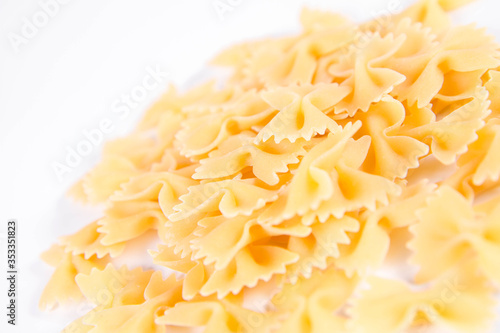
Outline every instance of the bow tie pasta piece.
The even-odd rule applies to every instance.
[[[409,169],[418,167],[418,159],[428,154],[429,149],[427,145],[411,137],[399,135],[397,133],[405,117],[405,108],[400,102],[390,97],[384,97],[380,102],[372,104],[368,111],[356,117],[364,124],[357,134],[361,135],[366,134],[370,136],[372,140],[366,161],[367,165],[366,170],[372,173],[377,174],[392,180],[396,178],[405,178]]]
[[[200,165],[193,176],[194,179],[212,179],[233,176],[242,171],[247,167],[251,167],[253,175],[269,185],[275,185],[279,183],[280,179],[278,173],[287,173],[289,170],[289,165],[299,163],[299,157],[306,154],[304,147],[309,142],[303,139],[299,139],[292,143],[287,140],[284,140],[277,144],[272,140],[256,144],[253,142],[256,136],[249,132],[244,132],[240,134],[232,136],[225,141],[215,150],[211,152],[207,158],[200,160]]]
[[[305,223],[317,217],[321,221],[323,221],[332,215],[338,218],[342,217],[346,212],[354,212],[366,209],[373,211],[376,209],[377,203],[384,205],[388,204],[388,198],[392,195],[397,196],[401,194],[401,187],[396,183],[392,182],[386,178],[363,171],[362,166],[367,156],[371,144],[370,137],[365,136],[355,141],[351,139],[347,140],[346,145],[341,157],[336,164],[328,164],[328,159],[322,159],[320,165],[324,166],[328,165],[327,171],[330,170],[332,189],[333,194],[328,197],[315,208],[304,213],[303,218]]]
[[[208,299],[204,300],[178,303],[175,307],[168,309],[156,319],[156,323],[170,327],[179,327],[186,328],[205,327],[203,332],[210,333],[235,333],[255,330],[259,331],[264,327],[269,326],[269,320],[261,314],[247,309],[236,303],[231,300],[214,300]]]
[[[231,179],[219,181],[208,182],[197,185],[190,186],[187,193],[179,198],[182,202],[173,208],[175,212],[168,217],[172,221],[177,221],[188,218],[196,214],[219,212],[226,217],[235,217],[238,215],[244,215],[249,216],[252,212],[261,208],[268,202],[276,200],[278,196],[277,191],[260,186],[254,179]]]
[[[212,265],[205,265],[200,262],[190,269],[186,275],[186,288],[190,289],[186,293],[186,297],[191,298],[197,294],[204,296],[208,296],[216,294],[219,299],[226,297],[229,293],[238,294],[244,287],[253,288],[260,282],[264,282],[268,281],[275,276],[284,274],[288,265],[295,263],[299,259],[299,255],[285,248],[278,242],[279,236],[265,240],[265,239],[247,245],[236,252],[227,265],[223,268],[218,270]]]
[[[109,205],[105,212],[105,216],[98,221],[101,227],[97,230],[105,235],[101,241],[104,245],[109,245],[133,239],[152,229],[157,229],[159,225],[167,223],[167,218],[165,214],[169,214],[173,213],[173,207],[180,202],[178,198],[186,192],[188,187],[196,184],[196,181],[170,173],[148,173],[134,178],[129,182],[123,186],[122,191],[116,193],[110,198]]]
[[[157,201],[164,215],[171,215],[174,211],[174,207],[180,203],[179,198],[188,192],[186,189],[199,183],[189,177],[183,176],[173,172],[151,172],[131,179],[128,183],[123,185],[121,191],[116,193],[110,197],[110,201],[115,203],[124,202],[128,202],[133,200],[142,201]]]
[[[139,303],[135,303],[119,305],[97,311],[85,317],[83,323],[89,326],[95,326],[89,332],[99,333],[110,332],[130,333],[135,332],[155,333],[166,332],[164,326],[155,324],[158,314],[159,309],[172,307],[182,300],[182,280],[176,281],[175,276],[171,276],[164,281],[159,271],[152,273],[150,280],[145,282],[144,300]]]
[[[347,233],[354,233],[359,231],[360,225],[358,220],[352,217],[346,215],[339,219],[332,217],[322,223],[318,221],[310,226],[311,232],[305,236],[293,235],[289,238],[287,249],[300,255],[299,260],[295,263],[291,264],[287,269],[287,278],[291,283],[295,283],[299,277],[310,278],[314,268],[325,270],[332,258],[338,258],[340,255],[339,246],[343,244],[350,244],[351,240]]]
[[[407,18],[398,23],[395,27],[391,25],[386,29],[397,36],[407,36],[403,45],[388,62],[388,67],[405,75],[407,79],[402,83],[394,88],[390,94],[404,100],[409,97],[403,94],[414,88],[411,87],[428,66],[432,59],[444,49],[446,49],[446,45],[443,45],[436,35],[432,34],[429,28],[424,27],[420,24],[416,24]],[[443,80],[442,85],[437,93],[429,93],[427,100],[419,102],[417,106],[422,107],[425,103],[431,99],[433,104],[439,102],[445,106],[448,106],[450,102],[462,100],[473,96],[478,86],[481,86],[481,79],[483,75],[489,68],[481,67],[475,70],[460,70],[448,69],[444,66],[439,66],[439,70],[443,72]],[[431,85],[426,87],[417,87],[414,93],[420,96],[424,96],[426,88],[431,88]],[[411,105],[415,103],[415,99],[409,98],[407,103]],[[482,36],[487,45],[488,36]],[[439,112],[435,104],[432,111]],[[413,66],[408,66],[409,62]]]
[[[272,237],[244,245],[246,242],[236,242],[236,249],[231,249],[231,253],[220,256],[218,263],[220,269],[215,269],[214,264],[207,265],[200,261],[195,261],[189,257],[175,252],[175,248],[161,247],[158,252],[154,252],[155,262],[171,269],[185,273],[183,294],[186,299],[191,299],[198,294],[204,296],[217,295],[219,299],[226,297],[230,293],[237,294],[245,287],[253,287],[260,281],[268,281],[275,275],[285,274],[286,266],[298,261],[298,254],[286,249]],[[282,231],[269,228],[268,234],[281,232],[285,235],[291,231]],[[218,250],[212,248],[207,250],[212,254],[216,255]],[[291,233],[298,233],[293,228]],[[305,231],[300,231],[302,235]]]
[[[262,72],[261,76],[267,87],[284,86],[298,84],[306,84],[312,82],[317,68],[317,59],[322,56],[340,49],[348,45],[355,38],[356,30],[353,24],[347,23],[325,30],[319,30],[302,36],[291,49],[286,52],[279,60]]]
[[[203,262],[207,265],[215,263],[214,268],[219,270],[225,268],[239,251],[249,244],[271,237],[285,235],[289,236],[304,237],[311,233],[311,229],[301,224],[300,219],[296,219],[290,223],[277,226],[261,225],[257,223],[257,219],[253,217],[240,216],[230,219],[223,216],[217,216],[200,220],[198,224],[201,228],[195,231],[196,238],[191,241],[191,248],[195,251],[194,259],[198,259],[205,258]],[[219,241],[224,238],[224,242]]]
[[[429,314],[424,323],[434,322],[441,327],[448,327],[460,332],[468,333],[471,332],[484,332],[490,329],[495,313],[495,308],[496,302],[494,296],[494,290],[487,280],[482,276],[475,273],[473,265],[471,267],[469,263],[464,263],[464,266],[437,280],[427,293],[427,298],[428,306],[423,310]]]
[[[182,105],[181,112],[186,116],[186,120],[191,119],[194,117],[205,116],[210,114],[227,112],[236,107],[239,107],[240,112],[242,109],[242,105],[239,105],[238,101],[251,101],[254,95],[253,90],[247,91],[237,86],[218,88],[215,81],[210,81],[193,89],[196,95],[197,95],[195,99],[188,99],[187,103]],[[189,91],[186,95],[190,95]]]
[[[419,222],[410,229],[415,236],[408,246],[414,251],[412,262],[421,267],[417,277],[417,282],[428,282],[467,259],[471,253],[476,257],[477,265],[484,274],[493,281],[500,284],[500,270],[497,262],[500,255],[499,229],[500,213],[499,197],[492,199],[494,204],[487,206],[487,211],[475,210],[470,201],[465,198],[458,192],[447,186],[442,186],[437,192],[436,196],[430,199],[427,206],[418,211]],[[428,260],[431,256],[434,260]]]
[[[247,92],[235,97],[217,110],[209,113],[200,115],[186,119],[182,124],[182,128],[176,133],[177,146],[182,154],[189,157],[206,154],[217,147],[222,142],[230,136],[251,128],[266,120],[273,111],[269,107],[254,90]]]
[[[227,218],[221,215],[214,217],[208,217],[199,221],[198,224],[201,228],[195,231],[197,237],[191,241],[191,247],[195,253],[193,259],[203,259],[203,263],[206,265],[214,264],[215,269],[223,269],[228,265],[238,252],[249,244],[258,240],[269,236],[256,222],[256,220],[246,216],[239,216],[232,218]],[[222,238],[225,242],[221,242]]]
[[[87,300],[96,306],[95,310],[100,310],[117,306],[140,304],[145,301],[145,291],[154,272],[153,270],[144,271],[140,268],[129,270],[125,265],[117,269],[111,264],[108,264],[104,269],[100,270],[96,268],[92,269],[88,274],[81,273],[77,275],[75,280],[80,290]],[[91,312],[83,317],[83,322],[95,312]]]
[[[98,231],[99,227],[98,221],[94,221],[94,222],[86,226],[77,232],[71,235],[60,237],[60,244],[65,247],[66,251],[73,253],[75,255],[79,255],[83,254],[85,259],[87,259],[95,255],[100,259],[109,254],[111,257],[115,257],[121,254],[125,246],[125,243],[116,243],[106,246],[101,242],[106,235]]]
[[[445,112],[448,108],[452,107],[454,102],[460,103],[468,98],[474,97],[477,87],[482,85],[482,79],[487,69],[480,69],[478,70],[465,72],[451,71],[447,72],[444,76],[443,85],[438,93],[436,94],[431,102],[433,105],[433,110],[436,114],[440,114],[444,110]]]
[[[202,281],[202,285],[198,293],[203,296],[208,296],[216,294],[219,299],[226,297],[229,293],[238,294],[245,287],[251,288],[256,286],[259,281],[269,281],[275,274],[284,274],[286,271],[286,266],[296,262],[299,259],[297,254],[278,246],[271,244],[258,245],[258,243],[248,245],[239,251],[231,262],[224,268],[220,270],[213,270],[210,274],[210,268],[202,270],[199,265],[192,269],[188,274],[193,272],[190,277],[198,281]],[[200,274],[206,276],[201,279],[194,276]]]
[[[276,331],[281,333],[290,332],[304,333],[337,332],[347,332],[347,318],[340,313],[340,311],[355,289],[359,281],[359,276],[348,277],[340,270],[334,267],[330,267],[325,270],[315,270],[309,279],[301,278],[296,283],[284,285],[283,289],[272,298],[271,302],[276,309],[275,314],[281,322],[281,327]]]
[[[485,72],[487,69],[499,67],[500,63],[498,51],[498,45],[493,41],[493,37],[486,35],[484,29],[477,29],[471,25],[452,28],[441,37],[436,40],[440,43],[431,51],[429,59],[419,73],[411,72],[407,73],[405,69],[414,70],[412,66],[397,66],[398,70],[407,77],[406,81],[395,88],[393,93],[402,101],[407,100],[409,105],[417,104],[419,108],[424,107],[431,102],[432,98],[442,90],[445,83],[446,74],[453,73],[463,73],[479,71]],[[454,80],[453,75],[447,78]]]
[[[173,85],[169,85],[167,91],[163,93],[157,101],[147,110],[137,126],[137,131],[146,131],[157,128],[160,123],[165,117],[169,118],[175,115],[180,115],[182,106],[186,104],[186,100],[181,96]],[[172,121],[172,125],[176,124],[176,122]],[[174,134],[173,130],[170,134]]]
[[[40,298],[39,305],[40,309],[52,309],[59,305],[67,303],[69,300],[78,301],[82,299],[82,295],[75,281],[75,277],[80,273],[88,274],[94,268],[103,268],[109,262],[109,258],[105,257],[100,259],[93,256],[87,259],[82,255],[75,255],[68,251],[61,245],[53,245],[51,248],[42,254],[42,259],[52,266],[57,267],[44,289]]]
[[[314,86],[310,85],[306,85],[294,87],[280,88],[263,92],[262,97],[271,107],[279,111],[275,117],[259,132],[255,141],[256,143],[268,141],[273,136],[276,143],[280,143],[282,140],[287,139],[292,143],[301,138],[309,140],[316,134],[324,135],[327,129],[332,133],[339,132],[340,126],[336,122],[324,113],[332,109],[334,105],[344,98],[350,91],[349,87],[338,86],[338,84],[319,84]]]
[[[391,35],[382,38],[378,33],[366,36],[367,41],[359,46],[355,45],[351,45],[346,55],[340,58],[340,62],[336,64],[332,64],[328,70],[332,76],[346,78],[340,86],[346,86],[351,88],[351,92],[339,103],[335,107],[335,114],[340,114],[345,112],[351,117],[359,110],[366,112],[371,103],[379,101],[383,95],[392,91],[395,86],[401,83],[405,80],[405,76],[397,72],[385,67],[388,61],[398,50],[404,44],[405,36],[400,36],[395,38]]]
[[[477,132],[478,139],[469,146],[467,152],[460,157],[457,163],[459,167],[454,174],[441,183],[452,187],[468,198],[472,199],[475,195],[487,190],[497,187],[500,176],[500,162],[498,152],[500,149],[500,119],[490,119],[485,126]]]
[[[472,183],[476,186],[482,185],[485,181],[490,180],[495,182],[499,180],[500,174],[500,163],[499,156],[495,152],[500,151],[500,119],[491,119],[484,128],[478,131],[478,139],[470,145],[468,154],[464,155],[462,160],[459,160],[459,166],[467,164],[471,160],[480,161],[476,168],[472,178]]]
[[[228,81],[228,84],[246,89],[263,89],[266,83],[263,77],[263,73],[280,61],[300,38],[300,36],[276,38],[243,43],[231,47],[222,52],[211,61],[212,65],[231,68],[231,76]]]
[[[69,194],[76,199],[83,202],[97,203],[106,201],[114,192],[120,189],[121,184],[125,183],[135,176],[139,175],[141,172],[135,168],[134,164],[125,158],[117,156],[104,157],[104,158],[95,168],[86,175],[69,190]]]
[[[477,332],[483,332],[488,329],[493,314],[495,303],[491,295],[492,289],[483,278],[469,271],[470,267],[466,266],[438,280],[431,286],[419,291],[403,282],[398,280],[393,280],[372,276],[367,281],[370,289],[362,291],[353,301],[348,311],[353,316],[350,325],[357,332],[411,332],[407,329],[424,329],[433,326],[438,328],[442,331],[453,331],[466,333]]]
[[[349,310],[353,319],[351,325],[356,327],[356,331],[363,332],[368,332],[372,331],[381,332],[400,332],[412,325],[416,310],[411,311],[412,304],[417,302],[418,298],[412,294],[408,286],[399,281],[392,281],[376,277],[371,277],[368,282],[370,287],[369,291],[364,291],[359,300],[354,300],[352,306]]]
[[[439,44],[436,36],[429,27],[425,27],[421,23],[417,23],[406,16],[405,18],[398,22],[392,22],[382,27],[384,34],[392,34],[396,37],[405,36],[404,41],[401,46],[388,61],[388,67],[400,72],[404,72],[407,77],[407,81],[415,76],[413,73],[419,69],[422,70],[426,63],[434,53]],[[411,61],[412,65],[411,67],[404,65]],[[396,86],[395,90],[399,89]]]
[[[356,273],[362,276],[381,267],[387,255],[391,241],[390,236],[390,232],[399,228],[404,228],[417,222],[417,217],[415,211],[425,206],[425,200],[435,187],[425,182],[421,182],[411,186],[404,187],[401,195],[394,195],[390,196],[388,205],[382,205],[374,211],[364,211],[357,219],[359,226],[355,233],[349,233],[349,241],[344,243],[339,246],[340,253],[334,261],[336,266],[343,269],[349,277]]]
[[[182,293],[182,298],[185,300],[190,300],[199,295],[200,288],[206,283],[208,277],[213,271],[213,267],[209,266],[204,266],[201,261],[195,261],[186,256],[183,257],[176,253],[174,247],[167,246],[163,244],[160,244],[157,251],[150,250],[149,253],[153,258],[154,263],[176,272],[184,274]]]
[[[482,128],[485,124],[484,119],[490,114],[487,93],[484,88],[478,88],[474,97],[467,103],[453,110],[441,119],[437,120],[433,112],[428,108],[417,109],[414,107],[409,109],[416,115],[408,118],[409,122],[401,129],[400,133],[424,142],[429,138],[432,140],[430,145],[432,154],[442,163],[448,165],[455,163],[458,156],[466,152],[468,145],[477,140],[478,137],[476,132]],[[417,125],[415,121],[422,121],[426,122]]]
[[[169,139],[171,139],[178,129],[176,120],[180,117],[184,119],[192,113],[198,113],[213,109],[218,108],[220,103],[225,103],[236,95],[241,94],[242,90],[237,88],[219,89],[216,88],[216,82],[212,80],[198,86],[182,94],[171,84],[167,91],[161,96],[159,100],[148,109],[137,127],[137,131],[147,132],[152,129],[160,130],[161,133]]]

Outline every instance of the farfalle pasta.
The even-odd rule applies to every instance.
[[[486,31],[473,25],[453,26],[447,12],[469,1],[421,0],[396,15],[357,24],[340,15],[304,8],[300,19],[304,30],[297,35],[243,43],[225,50],[214,59],[212,65],[230,68],[230,75],[220,86],[213,80],[181,93],[173,86],[148,110],[132,134],[106,144],[101,162],[70,190],[70,195],[83,202],[104,204],[103,216],[65,237],[41,256],[55,270],[40,298],[40,308],[51,308],[70,301],[88,301],[94,308],[65,327],[64,332],[234,332],[328,332],[385,333],[432,329],[485,333],[491,326],[500,285],[500,47]],[[123,266],[131,252],[143,251],[150,264]]]
[[[352,306],[348,311],[355,320],[351,322],[353,331],[399,332],[411,329],[422,330],[432,325],[439,327],[440,331],[473,332],[484,332],[488,326],[488,321],[495,315],[492,306],[496,303],[492,296],[492,290],[485,279],[479,275],[470,267],[466,264],[434,281],[432,285],[419,290],[412,289],[406,282],[373,276],[367,279],[368,290],[363,290],[353,298]]]
[[[499,234],[500,228],[499,217],[500,211],[499,198],[494,198],[489,202],[475,206],[459,193],[443,184],[434,197],[429,198],[428,206],[417,212],[420,222],[411,228],[416,237],[408,244],[416,251],[412,260],[420,266],[420,270],[415,278],[420,282],[426,282],[438,276],[447,270],[452,268],[472,255],[476,258],[478,269],[498,285],[500,281],[500,267],[496,264],[500,253]],[[429,262],[429,251],[435,254],[435,259]]]

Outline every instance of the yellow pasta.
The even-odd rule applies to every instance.
[[[82,254],[76,255],[66,251],[65,247],[60,245],[54,245],[42,255],[43,260],[56,268],[48,283],[43,290],[39,304],[41,309],[53,308],[70,300],[81,300],[82,294],[75,281],[76,276],[81,273],[88,274],[94,268],[102,268],[108,262],[108,258],[99,259],[94,256],[86,260]]]
[[[405,38],[402,36],[395,38],[391,35],[382,38],[378,33],[365,35],[366,40],[361,48],[355,44],[350,46],[347,56],[341,57],[339,63],[331,65],[328,70],[333,77],[338,78],[345,78],[341,84],[352,88],[351,93],[341,102],[335,106],[335,113],[339,114],[346,111],[351,118],[359,110],[366,112],[371,104],[378,101],[386,94],[393,90],[394,87],[406,80],[404,75],[388,68],[387,65],[388,60],[403,44]]]
[[[406,283],[373,276],[368,279],[370,289],[362,292],[360,298],[355,298],[350,312],[355,320],[353,322],[353,329],[362,332],[401,332],[411,328],[420,329],[435,325],[443,331],[469,332],[483,332],[488,328],[488,323],[494,315],[492,309],[495,302],[491,294],[492,290],[483,278],[469,271],[470,267],[462,267],[461,270],[456,270],[451,274],[438,279],[431,286],[419,291],[413,290]]]
[[[289,164],[296,164],[300,161],[299,157],[304,156],[306,152],[304,147],[309,142],[303,139],[299,139],[292,143],[275,144],[273,140],[255,143],[255,133],[248,131],[233,136],[224,142],[216,149],[211,152],[208,157],[200,160],[200,165],[193,176],[194,179],[212,179],[228,177],[238,173],[246,168],[252,168],[252,173],[259,179],[269,185],[276,185],[280,180],[278,174],[289,172]]]
[[[258,318],[253,320],[260,326],[268,325],[266,319],[260,320],[259,313],[243,308],[240,300],[226,299],[221,300],[213,299],[202,300],[189,302],[179,302],[173,307],[167,310],[156,319],[156,323],[166,325],[167,328],[186,328],[205,327],[205,332],[216,333],[233,333],[245,331],[250,331],[255,328],[252,324],[252,318]]]
[[[500,254],[500,229],[499,216],[500,212],[499,197],[494,198],[490,204],[485,206],[481,205],[475,209],[468,200],[449,187],[443,186],[436,192],[436,197],[429,200],[428,206],[418,212],[420,223],[412,227],[416,237],[410,244],[415,251],[414,261],[422,268],[416,277],[418,281],[426,282],[436,277],[469,257],[471,252],[477,256],[477,263],[480,269],[493,281],[500,283],[500,267],[494,263]],[[431,255],[430,251],[435,254],[435,260],[428,261]]]
[[[147,112],[131,134],[106,144],[101,162],[70,190],[72,197],[86,203],[104,203],[103,216],[73,234],[63,237],[41,257],[56,269],[42,294],[39,307],[48,309],[72,300],[91,302],[95,308],[66,327],[64,332],[259,332],[327,332],[386,333],[431,328],[461,332],[486,332],[494,318],[495,297],[500,287],[500,96],[500,47],[487,32],[472,25],[453,26],[447,12],[470,1],[420,0],[399,14],[358,24],[336,14],[304,9],[301,16],[302,33],[235,45],[218,55],[211,64],[230,68],[231,74],[220,87],[212,80],[181,94],[172,86]],[[146,253],[154,263],[145,267],[118,266],[127,259],[127,249],[153,235],[157,237]]]
[[[359,280],[357,276],[349,278],[342,271],[333,267],[329,267],[325,270],[321,271],[315,271],[311,277],[307,279],[301,279],[294,284],[285,284],[280,292],[275,295],[271,301],[276,309],[275,316],[278,316],[278,321],[284,314],[280,327],[276,332],[315,332],[313,333],[330,331],[343,332],[347,331],[348,321],[346,317],[341,314],[337,313],[344,305],[354,291]]]

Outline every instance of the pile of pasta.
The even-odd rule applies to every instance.
[[[500,282],[500,47],[489,34],[474,25],[452,26],[447,12],[468,1],[422,0],[398,14],[358,24],[336,14],[307,9],[300,14],[304,32],[295,36],[254,41],[229,48],[214,59],[213,65],[230,68],[232,74],[221,84],[213,80],[182,93],[171,87],[147,112],[132,134],[106,144],[101,162],[70,190],[73,197],[88,203],[106,205],[103,217],[61,240],[42,256],[55,270],[41,297],[40,306],[47,309],[71,300],[91,302],[94,308],[66,327],[65,332],[185,332],[195,328],[212,333],[237,332],[411,332],[434,327],[461,332],[486,332],[495,318],[495,300]],[[153,233],[159,243],[147,252],[155,262],[146,268],[115,265],[130,244]]]

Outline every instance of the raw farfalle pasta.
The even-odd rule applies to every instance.
[[[429,151],[429,147],[424,143],[410,136],[401,135],[398,133],[405,119],[406,113],[403,104],[391,97],[384,97],[380,102],[372,105],[367,112],[359,115],[359,119],[363,125],[358,134],[370,136],[372,141],[370,147],[367,164],[373,168],[370,172],[384,177],[393,180],[397,178],[405,178],[409,169],[418,167],[420,158],[427,155]]]
[[[486,280],[475,272],[473,267],[463,264],[464,266],[457,268],[435,280],[431,285],[420,290],[414,290],[404,282],[373,276],[367,279],[370,290],[361,291],[358,296],[353,297],[352,305],[348,311],[354,319],[351,323],[351,331],[376,332],[405,332],[409,329],[421,330],[427,325],[434,325],[442,331],[467,332],[483,332],[488,329],[485,324],[494,314],[493,308],[495,301],[492,295],[493,290]]]
[[[251,168],[254,176],[269,185],[276,185],[280,180],[278,173],[288,173],[290,164],[298,164],[300,156],[304,156],[307,151],[303,148],[310,143],[303,139],[298,139],[293,143],[285,141],[279,144],[274,143],[274,139],[263,142],[253,143],[256,136],[254,132],[246,131],[227,139],[215,150],[209,153],[209,157],[200,160],[200,165],[195,171],[193,175],[193,179],[211,179],[222,178],[235,175],[246,168]]]
[[[340,270],[332,266],[324,270],[316,270],[313,275],[306,279],[302,278],[294,283],[285,283],[280,292],[275,295],[271,301],[278,316],[282,316],[285,319],[279,320],[279,328],[275,331],[280,333],[291,332],[303,333],[316,332],[329,332],[346,331],[348,322],[348,318],[341,313],[346,301],[350,298],[360,280],[358,276],[348,277]]]
[[[497,260],[500,255],[500,203],[499,198],[494,198],[489,202],[473,206],[470,201],[454,190],[444,185],[437,192],[435,197],[429,198],[427,207],[417,212],[420,222],[410,229],[416,237],[408,244],[414,251],[413,261],[420,266],[420,270],[416,276],[417,282],[427,282],[439,276],[443,270],[457,265],[473,255],[477,262],[477,267],[486,276],[496,283],[500,283],[500,267]],[[431,261],[427,260],[433,252],[435,259]]]
[[[146,113],[131,135],[106,144],[102,161],[69,191],[73,197],[83,202],[104,204],[103,216],[73,234],[62,238],[41,257],[56,269],[41,296],[40,308],[51,308],[69,301],[87,301],[93,309],[64,328],[66,333],[187,332],[347,332],[363,333],[424,332],[427,328],[468,333],[488,331],[493,321],[500,280],[500,47],[485,30],[472,25],[453,27],[447,12],[469,1],[421,0],[399,14],[357,24],[340,15],[305,9],[301,15],[303,32],[295,36],[267,39],[233,46],[215,58],[212,65],[228,67],[232,73],[221,86],[211,81],[182,93],[171,87]],[[131,251],[143,250],[152,264],[140,268],[123,265]]]
[[[344,99],[351,89],[347,87],[342,87],[337,84],[318,84],[314,86],[308,85],[302,85],[295,88],[290,86],[285,89],[281,87],[274,90],[267,91],[262,94],[262,98],[274,109],[278,111],[277,115],[263,128],[259,132],[256,138],[256,142],[264,142],[273,137],[275,142],[278,144],[285,139],[293,143],[298,139],[302,138],[309,141],[314,135],[318,134],[323,135],[327,131],[334,133],[339,130],[339,125],[331,118],[326,114],[330,110],[340,101]]]
[[[78,301],[82,299],[82,294],[75,281],[76,276],[81,273],[88,274],[94,268],[104,268],[109,261],[107,257],[98,259],[95,255],[87,259],[82,254],[78,255],[73,254],[70,249],[67,251],[65,247],[60,245],[53,245],[50,249],[43,253],[42,258],[44,261],[55,268],[53,275],[43,291],[39,305],[41,309],[53,308],[70,300],[76,300]]]
[[[358,111],[362,111],[366,112],[372,103],[378,101],[400,83],[405,82],[405,76],[387,67],[387,62],[402,45],[404,40],[404,36],[400,36],[396,38],[390,34],[385,37],[381,37],[378,32],[373,33],[366,33],[366,40],[361,48],[357,44],[350,45],[347,51],[347,55],[340,57],[339,62],[331,65],[328,69],[329,73],[337,80],[344,78],[341,85],[353,88],[348,96],[335,106],[335,113],[338,114],[345,112],[351,117]]]

